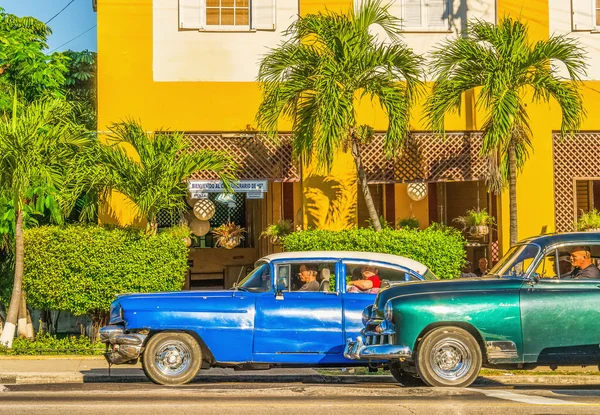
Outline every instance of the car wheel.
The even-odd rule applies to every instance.
[[[427,384],[431,386],[460,387],[466,387],[472,384],[478,376],[482,363],[482,354],[478,343],[470,333],[458,327],[441,327],[428,332],[418,347],[415,360],[417,372],[422,380]]]
[[[196,340],[191,336],[185,333],[158,333],[150,338],[145,348],[142,358],[143,370],[147,377],[155,383],[163,385],[179,385],[187,383],[194,379],[200,368],[202,359],[202,352]]]
[[[410,387],[415,387],[424,386],[425,384],[422,379],[415,374],[413,374],[402,369],[400,363],[391,363],[389,366],[390,371],[398,383],[399,383],[403,386]]]

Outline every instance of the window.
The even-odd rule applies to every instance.
[[[306,291],[335,292],[335,262],[325,262],[310,260],[309,261],[297,262],[277,265],[277,291],[299,291],[304,292]]]
[[[408,31],[413,30],[440,31],[449,29],[448,14],[448,0],[400,0],[402,12],[401,16],[403,29]]]
[[[600,31],[600,0],[572,0],[572,31]]]
[[[237,31],[274,30],[276,13],[275,0],[179,0],[179,30],[219,31]]]
[[[379,288],[387,286],[391,283],[399,283],[407,281],[407,275],[412,281],[412,276],[400,268],[385,266],[376,263],[366,262],[345,262],[345,273],[347,286],[345,290],[349,293],[375,293],[379,291]],[[354,281],[364,281],[369,280],[374,283],[374,288],[366,288],[360,284],[356,286],[347,283]]]

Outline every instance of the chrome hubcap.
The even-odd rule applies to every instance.
[[[186,371],[190,367],[191,361],[191,353],[188,347],[184,343],[177,341],[169,341],[160,345],[154,357],[155,364],[159,371],[168,376],[176,376]]]
[[[445,339],[435,344],[431,352],[430,359],[431,366],[436,375],[443,379],[453,381],[458,380],[468,374],[472,366],[472,356],[468,347],[462,342],[456,339]]]

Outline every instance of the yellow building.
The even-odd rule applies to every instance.
[[[361,197],[357,195],[355,166],[349,154],[340,154],[331,173],[326,175],[308,166],[298,166],[284,138],[280,148],[261,141],[254,132],[254,119],[261,98],[256,80],[259,58],[282,41],[282,33],[298,16],[322,10],[348,9],[360,1],[270,0],[98,0],[98,126],[102,132],[112,122],[133,116],[149,129],[184,130],[198,146],[224,150],[233,153],[242,166],[241,180],[266,182],[266,193],[243,193],[235,204],[221,206],[221,214],[234,215],[250,232],[243,246],[232,250],[191,248],[192,286],[200,286],[207,280],[224,280],[226,285],[259,257],[276,249],[267,240],[257,238],[266,225],[282,218],[293,220],[295,226],[337,229],[366,225],[367,214]],[[556,105],[529,104],[534,150],[518,180],[519,239],[544,232],[571,230],[579,212],[600,205],[600,9],[596,0],[468,0],[457,2],[446,0],[395,0],[390,10],[405,22],[405,42],[418,53],[427,54],[437,43],[461,31],[469,19],[476,18],[494,22],[503,15],[519,16],[530,25],[530,35],[535,39],[547,38],[550,34],[566,34],[577,38],[588,51],[590,70],[582,87],[588,116],[576,138],[562,142],[557,135],[561,117]],[[422,228],[434,221],[452,224],[452,219],[473,208],[486,208],[498,218],[498,230],[485,237],[470,240],[469,260],[484,256],[494,260],[508,248],[508,196],[487,194],[484,181],[486,164],[477,157],[482,117],[474,107],[475,95],[468,95],[461,115],[447,120],[448,140],[441,142],[423,127],[421,106],[413,114],[414,141],[401,158],[392,161],[384,159],[379,138],[366,150],[365,159],[374,199],[381,214],[390,223],[414,215]],[[366,101],[359,108],[359,121],[373,125],[378,132],[386,130],[385,114]],[[112,207],[115,215],[100,220],[131,223],[132,207],[118,197]],[[201,238],[200,246],[212,246],[211,238]],[[425,197],[415,202],[415,190]],[[411,200],[406,189],[411,182],[412,196]],[[283,134],[291,127],[283,123]]]

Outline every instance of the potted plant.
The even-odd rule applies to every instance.
[[[418,220],[414,217],[409,217],[407,218],[399,219],[396,226],[399,229],[419,229],[419,224]]]
[[[244,228],[232,222],[228,222],[223,224],[216,228],[211,231],[216,237],[216,243],[217,247],[223,247],[227,249],[232,249],[239,245],[244,238],[243,234],[247,231]]]
[[[260,234],[260,238],[261,237],[269,238],[270,242],[274,244],[279,244],[284,237],[290,234],[293,230],[293,223],[289,220],[281,220],[276,223],[271,224]]]
[[[486,209],[471,209],[473,210],[468,210],[466,215],[455,218],[453,221],[463,225],[463,231],[468,229],[469,234],[476,237],[480,237],[489,234],[489,227],[495,224],[495,218],[488,213]]]
[[[600,212],[596,208],[588,212],[583,212],[577,222],[577,230],[581,231],[596,232],[600,232]]]

